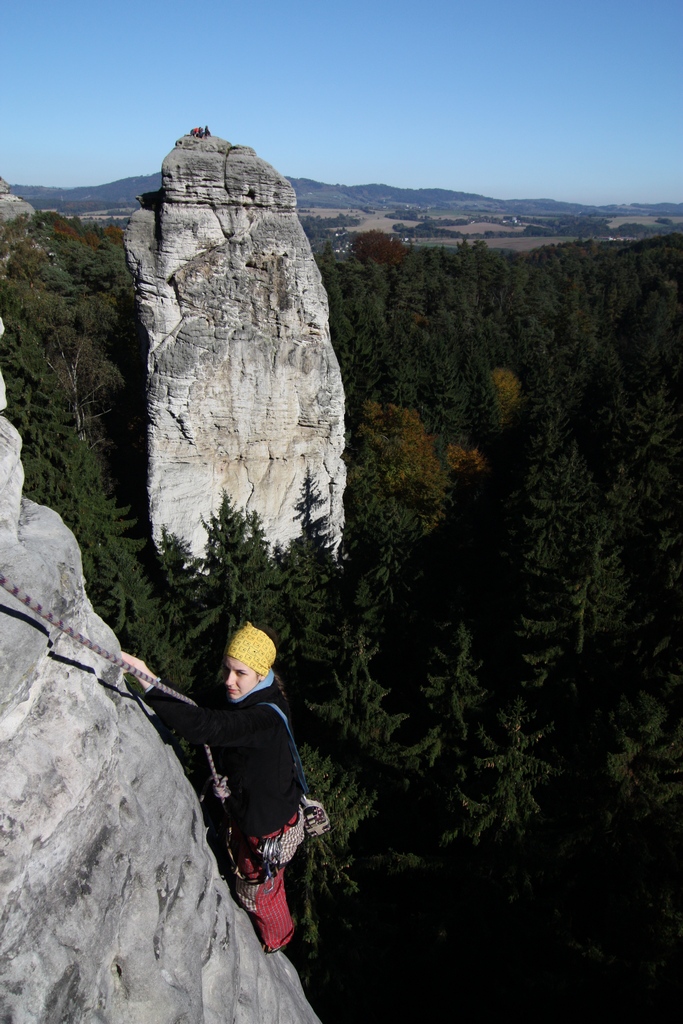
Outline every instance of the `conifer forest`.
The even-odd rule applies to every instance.
[[[42,212],[0,227],[0,365],[8,391],[7,415],[22,434],[26,496],[58,511],[80,542],[89,597],[122,643],[201,702],[213,701],[225,636],[244,620],[273,625],[283,639],[279,660],[311,789],[334,818],[335,831],[302,847],[287,873],[298,936],[288,951],[324,1024],[376,1023],[444,1011],[468,1018],[521,1006],[526,1012],[656,1010],[683,996],[683,237],[673,233],[632,243],[571,242],[511,256],[465,240],[455,248],[386,246],[359,236],[343,261],[328,248],[317,258],[329,298],[331,331],[347,394],[347,480],[344,545],[334,556],[316,487],[309,479],[299,501],[300,537],[285,550],[269,548],[256,515],[244,515],[227,494],[207,525],[206,553],[197,559],[172,535],[157,553],[147,531],[144,376],[121,232]],[[199,752],[183,745],[186,772],[199,787],[206,776]]]

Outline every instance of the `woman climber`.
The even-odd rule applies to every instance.
[[[282,714],[289,720],[289,709],[280,681],[271,669],[277,652],[271,632],[248,623],[235,634],[225,648],[222,670],[229,705],[223,710],[206,709],[183,703],[143,682],[145,698],[165,724],[191,742],[220,748],[220,769],[226,775],[229,792],[225,805],[229,815],[228,845],[236,876],[236,889],[239,900],[254,921],[265,951],[271,953],[289,944],[294,930],[284,888],[284,868],[304,836],[304,822],[299,806],[302,794],[290,747],[288,729]],[[141,660],[124,653],[121,659],[148,675],[155,676]]]

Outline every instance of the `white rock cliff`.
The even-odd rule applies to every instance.
[[[0,589],[0,777],[3,781],[0,814],[0,1020],[14,1024],[109,1024],[314,1024],[318,1020],[306,1001],[292,965],[281,952],[265,957],[246,914],[235,906],[205,841],[201,810],[173,752],[152,725],[149,712],[127,690],[118,670],[38,619],[14,598]],[[57,514],[23,498],[19,435],[5,417],[0,415],[0,571],[93,640],[118,652],[116,637],[94,613],[85,593],[78,545]]]
[[[0,177],[0,221],[7,221],[12,220],[22,215],[32,216],[35,212],[34,208],[27,202],[18,196],[11,193],[10,186],[4,179]]]
[[[128,264],[135,277],[137,316],[147,350],[149,435],[148,491],[153,534],[158,543],[163,527],[189,542],[194,553],[202,553],[206,536],[201,521],[217,509],[223,490],[242,508],[259,513],[269,542],[285,544],[300,532],[295,511],[307,473],[323,498],[333,537],[338,543],[343,525],[343,489],[344,397],[338,363],[330,342],[327,297],[297,214],[295,194],[287,180],[249,149],[218,138],[198,139],[185,135],[163,162],[161,192],[141,197],[142,207],[131,219],[125,238]]]

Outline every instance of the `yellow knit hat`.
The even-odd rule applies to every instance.
[[[262,676],[266,676],[276,657],[276,649],[275,645],[268,635],[247,622],[231,639],[225,649],[224,657],[233,657]]]

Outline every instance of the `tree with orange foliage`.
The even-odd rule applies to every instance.
[[[123,248],[123,231],[121,228],[114,225],[109,225],[104,230],[104,236],[114,243],[116,245]]]
[[[500,428],[504,430],[514,425],[517,421],[525,402],[520,380],[513,371],[507,368],[497,367],[491,372],[491,377],[500,410]]]
[[[394,498],[417,515],[425,534],[433,530],[444,515],[444,506],[449,476],[442,466],[435,450],[434,437],[427,433],[417,411],[390,404],[384,408],[376,402],[369,401],[364,404],[363,420],[359,429],[359,436],[364,443],[363,461],[367,470],[374,474],[373,494],[379,501]]]
[[[408,250],[399,240],[379,230],[372,230],[367,232],[363,232],[356,235],[351,245],[351,254],[362,263],[373,262],[390,266],[396,266],[401,264]]]
[[[486,458],[478,448],[466,449],[456,444],[448,444],[446,454],[446,458],[449,466],[454,473],[458,483],[464,487],[469,488],[476,484],[480,483],[491,473],[491,468]]]

